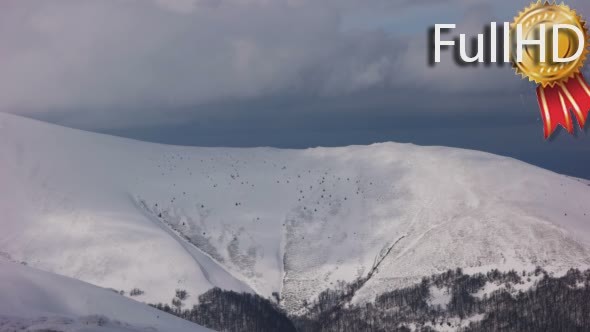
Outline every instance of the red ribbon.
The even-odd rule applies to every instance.
[[[552,87],[545,87],[539,86],[537,89],[537,97],[541,111],[541,115],[544,123],[544,135],[546,140],[556,130],[559,125],[563,126],[571,135],[574,131],[574,126],[570,111],[573,111],[579,126],[583,130],[590,110],[590,87],[581,74],[577,74],[566,82],[558,82]]]

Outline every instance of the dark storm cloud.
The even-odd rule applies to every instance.
[[[392,37],[375,31],[367,31],[356,34],[342,34],[339,30],[339,10],[330,3],[279,0],[267,1],[223,1],[219,2],[112,0],[58,0],[42,2],[25,0],[2,1],[0,14],[2,49],[0,107],[2,111],[48,111],[97,112],[87,116],[117,119],[117,112],[130,111],[141,113],[143,109],[158,109],[163,113],[179,108],[228,99],[244,99],[294,93],[327,95],[345,93],[381,84],[390,78],[395,57],[395,43]]]
[[[432,16],[440,7],[441,1],[433,8],[433,1],[335,0],[232,0],[215,1],[171,0],[55,0],[42,2],[31,0],[5,0],[0,5],[0,49],[2,56],[0,64],[0,111],[8,112],[61,114],[62,118],[79,125],[105,127],[169,121],[182,121],[207,111],[207,105],[219,102],[295,97],[299,100],[317,97],[338,98],[373,89],[394,96],[401,90],[413,90],[423,93],[449,93],[454,96],[487,91],[494,93],[513,91],[520,85],[509,70],[485,68],[462,70],[455,67],[449,53],[445,54],[444,63],[434,68],[426,66],[427,48],[426,33]],[[445,4],[461,17],[461,29],[479,32],[494,8],[483,1],[447,0]],[[365,21],[376,15],[388,15],[393,26],[343,29],[343,22],[361,12]],[[420,12],[412,22],[396,27],[395,22]],[[428,98],[436,103],[422,103],[419,108],[428,108],[440,104],[442,97]],[[191,108],[192,112],[175,112]]]
[[[218,146],[268,146],[287,147],[330,146],[393,141],[472,148],[511,156],[565,173],[590,178],[588,134],[583,132],[576,138],[560,133],[547,143],[543,138],[534,86],[516,77],[509,66],[463,68],[456,65],[450,52],[443,52],[443,62],[433,67],[428,66],[428,30],[436,23],[458,23],[458,32],[480,33],[489,21],[509,21],[530,1],[519,0],[227,0],[1,0],[0,5],[0,111],[24,114],[65,125],[165,143]],[[586,0],[568,2],[586,17],[590,17],[590,6]]]

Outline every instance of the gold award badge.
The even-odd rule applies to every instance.
[[[566,5],[539,1],[524,9],[515,19],[511,27],[511,36],[516,36],[511,45],[511,60],[517,73],[537,84],[537,96],[544,125],[544,134],[546,139],[561,125],[571,134],[574,130],[574,126],[570,111],[574,113],[580,128],[584,127],[590,108],[590,87],[583,78],[581,70],[589,52],[587,48],[588,34],[585,22],[575,11]]]

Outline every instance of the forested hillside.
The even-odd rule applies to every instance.
[[[555,277],[538,267],[534,272],[518,271],[501,272],[497,270],[471,275],[465,274],[459,269],[425,278],[417,285],[384,293],[376,297],[374,302],[361,305],[350,305],[351,294],[355,289],[355,283],[347,284],[342,283],[338,289],[324,291],[315,302],[308,304],[306,315],[288,317],[275,302],[250,294],[243,294],[215,289],[201,296],[199,304],[190,309],[160,304],[155,307],[207,327],[222,331],[337,331],[341,332],[356,331],[512,331],[516,332],[559,331],[590,331],[590,270],[582,271],[573,268],[563,276]]]

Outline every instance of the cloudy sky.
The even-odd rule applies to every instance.
[[[590,132],[581,132],[574,138],[561,131],[549,141],[544,141],[533,85],[519,79],[508,66],[459,67],[454,63],[450,52],[443,53],[443,63],[428,67],[428,29],[436,23],[457,23],[459,32],[479,33],[489,21],[510,21],[529,2],[518,0],[123,0],[1,0],[0,5],[0,111],[24,115],[74,127],[164,143],[210,146],[269,146],[299,148],[322,145],[331,146],[391,141],[464,147],[508,155],[564,173],[590,178]],[[590,4],[585,0],[573,0],[568,3],[590,18]]]

